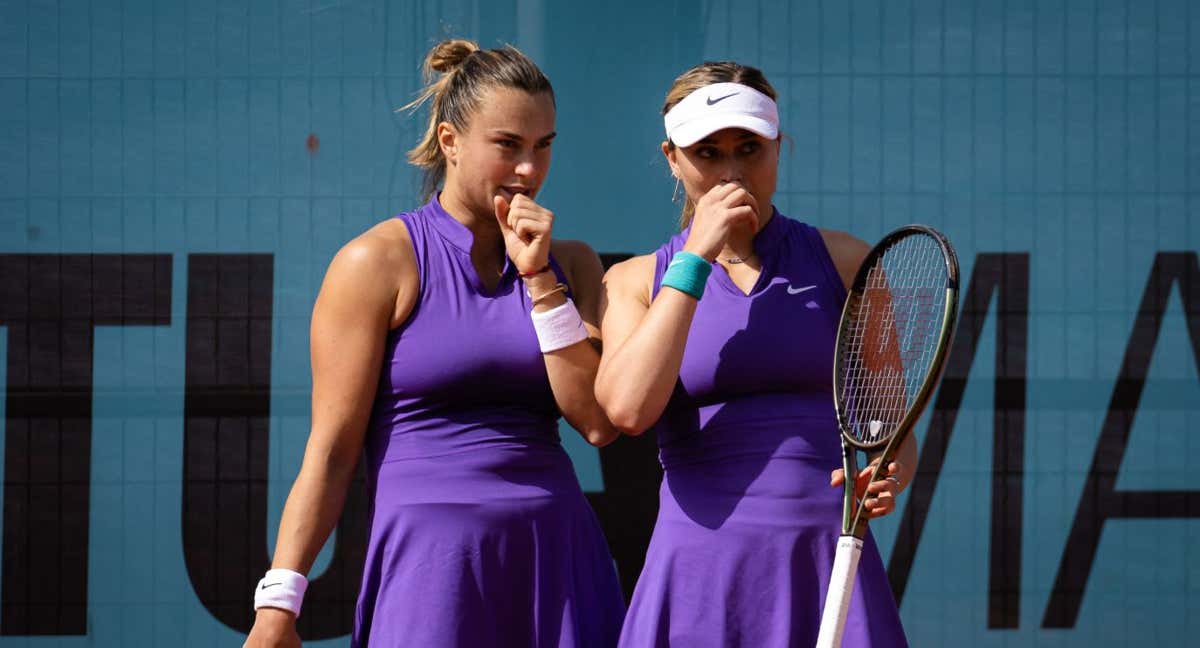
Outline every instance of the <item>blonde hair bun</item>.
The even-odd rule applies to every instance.
[[[424,65],[427,75],[433,72],[442,73],[448,73],[461,66],[466,59],[473,53],[481,49],[475,42],[464,39],[449,39],[437,43],[428,54]]]

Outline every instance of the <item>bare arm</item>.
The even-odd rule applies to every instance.
[[[653,256],[641,256],[613,266],[606,275],[602,327],[605,350],[596,381],[597,399],[617,428],[627,434],[640,434],[658,420],[667,404],[678,378],[687,337],[698,301],[674,289],[664,289],[650,302],[655,260]]]
[[[339,518],[347,488],[362,449],[365,429],[374,397],[383,348],[395,294],[383,291],[384,283],[365,250],[346,248],[333,260],[314,308],[310,333],[313,380],[312,403],[312,426],[301,468],[283,511],[272,566],[306,573]]]
[[[313,309],[310,339],[313,378],[311,430],[300,470],[287,499],[280,523],[272,566],[306,574],[340,516],[348,487],[360,456],[380,370],[384,343],[390,326],[406,318],[416,295],[417,285],[411,244],[399,221],[378,227],[343,247],[331,263]],[[293,645],[278,640],[280,631],[294,634],[291,612],[269,608],[260,609],[246,645]],[[404,280],[390,280],[400,274]]]
[[[576,306],[588,332],[589,339],[543,355],[556,402],[565,419],[592,445],[600,447],[612,442],[619,434],[597,402],[594,391],[595,380],[600,359],[598,315],[603,269],[598,256],[587,244],[576,241],[555,241],[553,245],[555,257],[559,260],[567,277]],[[535,277],[530,283],[531,292],[539,294],[553,286],[537,285],[534,281],[545,281],[544,277]],[[535,310],[547,310],[561,303],[561,298],[536,305]]]

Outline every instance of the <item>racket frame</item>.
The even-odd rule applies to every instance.
[[[958,314],[959,266],[956,253],[945,236],[930,226],[910,223],[889,233],[871,249],[858,269],[844,304],[835,344],[836,353],[833,367],[834,405],[842,444],[845,481],[842,531],[842,535],[851,535],[861,540],[865,537],[867,522],[855,494],[857,467],[857,450],[868,452],[868,463],[878,460],[869,481],[876,481],[879,474],[894,458],[899,448],[922,414],[941,376],[953,337]],[[871,443],[861,442],[850,434],[840,379],[842,371],[842,346],[852,303],[857,301],[850,298],[856,292],[862,292],[871,269],[882,255],[900,240],[912,235],[928,235],[941,247],[947,268],[946,295],[939,338],[933,353],[933,360],[913,401],[893,434],[886,439]]]

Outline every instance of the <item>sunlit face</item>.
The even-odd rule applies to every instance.
[[[731,182],[740,183],[753,195],[759,206],[761,217],[768,213],[776,186],[780,144],[778,139],[770,140],[752,132],[736,128],[729,128],[715,132],[686,148],[672,147],[664,141],[662,148],[674,174],[681,182],[689,198],[695,203],[716,185]]]
[[[555,108],[551,95],[546,92],[531,95],[523,90],[501,87],[493,87],[485,91],[464,132],[446,123],[439,125],[439,142],[447,159],[446,190],[454,192],[460,201],[477,213],[492,213],[494,196],[502,196],[510,202],[515,194],[522,193],[534,198],[546,178],[551,161],[551,143],[555,136]]]

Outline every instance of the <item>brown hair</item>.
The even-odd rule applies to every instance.
[[[420,142],[408,152],[407,157],[410,163],[424,170],[422,194],[427,201],[444,181],[447,163],[437,140],[437,126],[445,121],[464,132],[485,90],[494,86],[521,89],[532,95],[547,91],[553,102],[554,96],[550,82],[536,65],[520,51],[508,44],[501,48],[483,50],[474,42],[463,39],[450,39],[437,43],[428,54],[422,67],[426,85],[417,98],[402,108],[413,111],[431,99],[427,128]]]
[[[768,96],[773,100],[777,100],[777,93],[760,69],[730,61],[705,62],[689,69],[676,78],[669,89],[662,110],[664,116],[673,107],[693,92],[701,88],[717,83],[736,83],[750,87]],[[686,228],[694,214],[695,204],[685,195],[683,208],[680,218],[680,229]],[[675,149],[675,144],[668,139],[667,146],[671,149]]]

